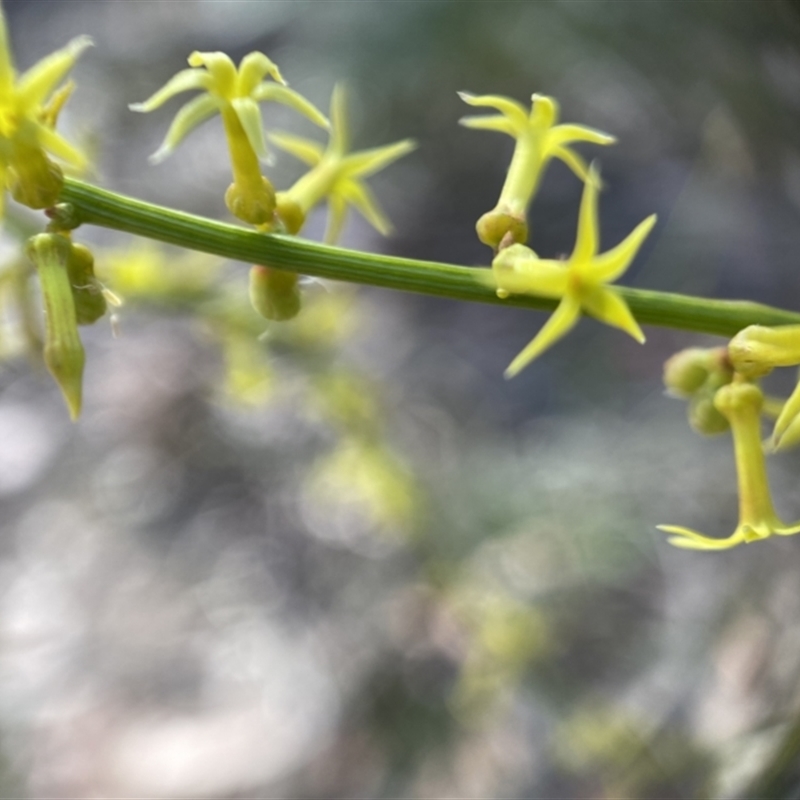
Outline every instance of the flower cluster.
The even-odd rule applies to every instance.
[[[772,400],[764,396],[758,381],[776,368],[800,365],[800,325],[772,327],[751,326],[739,332],[725,348],[704,349],[692,348],[674,355],[665,365],[664,381],[670,394],[689,400],[689,421],[696,431],[710,436],[731,429],[738,480],[740,519],[734,534],[724,539],[710,538],[688,528],[676,526],[658,526],[671,535],[670,544],[689,549],[719,550],[777,535],[800,533],[800,523],[787,525],[775,513],[769,486],[761,428],[761,417],[777,417],[767,448],[774,452],[800,443],[800,386],[785,402]]]
[[[530,113],[514,100],[498,96],[475,96],[460,92],[461,98],[470,105],[492,107],[501,112],[497,115],[462,118],[461,123],[468,127],[504,132],[516,139],[516,147],[497,206],[482,216],[476,226],[479,238],[496,251],[490,281],[502,300],[513,294],[528,294],[560,301],[555,312],[538,334],[515,358],[504,373],[511,378],[575,326],[582,311],[609,325],[620,328],[642,344],[646,339],[621,294],[609,285],[623,275],[656,222],[656,214],[646,217],[618,246],[599,254],[598,192],[601,186],[599,168],[594,164],[588,165],[569,145],[580,141],[606,145],[614,143],[615,137],[581,125],[557,123],[559,106],[551,97],[534,94]],[[571,255],[566,261],[539,258],[535,252],[524,245],[528,234],[527,211],[548,162],[554,157],[564,161],[584,183],[576,242]]]

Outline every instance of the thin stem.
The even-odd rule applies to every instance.
[[[59,200],[73,205],[76,219],[81,223],[96,225],[227,258],[313,276],[464,300],[544,310],[555,309],[556,301],[519,294],[501,301],[492,288],[478,279],[484,270],[454,265],[366,253],[321,244],[289,236],[260,233],[137,200],[67,178]],[[769,326],[800,323],[800,314],[748,301],[715,300],[655,291],[617,287],[639,323],[730,337],[749,325],[757,324]]]

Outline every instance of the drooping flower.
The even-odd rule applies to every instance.
[[[291,107],[322,127],[328,127],[327,119],[307,100],[287,86],[277,66],[264,53],[252,52],[244,57],[237,68],[229,57],[221,52],[195,52],[188,57],[189,68],[179,72],[145,102],[130,105],[132,111],[151,112],[176,95],[186,91],[203,90],[202,94],[187,102],[177,113],[160,148],[150,159],[156,163],[167,157],[189,132],[216,113],[221,115],[228,143],[232,166],[233,182],[226,195],[226,203],[233,214],[245,221],[259,225],[272,223],[275,206],[275,195],[271,183],[262,176],[259,161],[267,153],[259,102],[274,101]]]
[[[81,53],[93,43],[85,36],[74,38],[63,48],[42,59],[21,75],[17,74],[13,63],[4,16],[0,9],[0,218],[4,199],[4,190],[9,189],[16,200],[33,208],[45,208],[57,202],[63,183],[62,170],[51,160],[53,156],[79,169],[86,166],[86,157],[54,130],[57,115],[72,89],[69,84],[56,91],[58,85],[70,70]]]
[[[480,240],[495,249],[515,243],[523,244],[528,240],[527,209],[536,191],[545,168],[553,157],[563,161],[584,181],[588,180],[588,166],[581,156],[569,146],[574,142],[584,141],[607,146],[616,141],[615,137],[582,125],[572,124],[557,124],[559,109],[554,98],[534,93],[530,112],[520,103],[512,99],[495,95],[476,96],[466,92],[459,92],[459,97],[471,106],[493,108],[499,111],[499,115],[463,117],[459,123],[467,127],[502,132],[516,139],[513,157],[496,207],[482,216],[476,226]]]
[[[327,149],[314,141],[284,133],[272,133],[268,136],[273,143],[312,167],[288,191],[278,193],[278,212],[290,233],[297,233],[304,223],[306,216],[313,207],[327,198],[329,205],[329,216],[325,239],[329,244],[337,240],[345,221],[348,205],[353,205],[383,236],[391,233],[391,224],[363,179],[379,171],[415,148],[417,144],[409,138],[392,144],[349,154],[350,139],[345,87],[339,83],[334,87],[330,111],[331,127]]]
[[[594,163],[588,170],[581,203],[575,248],[567,261],[541,259],[530,249],[521,244],[513,245],[502,250],[493,261],[493,279],[500,297],[507,297],[511,294],[530,294],[548,298],[560,298],[560,304],[539,333],[513,361],[506,371],[506,378],[515,375],[575,326],[582,311],[607,324],[621,329],[643,344],[645,337],[623,298],[608,284],[618,279],[626,270],[657,220],[654,214],[645,219],[619,245],[604,253],[598,254],[599,242],[597,197],[600,178]]]
[[[800,532],[800,523],[786,525],[777,515],[774,509],[768,482],[764,453],[761,440],[760,417],[764,401],[763,392],[754,384],[741,379],[719,388],[714,399],[715,406],[729,421],[733,437],[739,496],[739,523],[732,536],[722,539],[711,538],[691,529],[678,526],[662,525],[657,528],[672,535],[668,541],[677,547],[699,550],[718,550],[731,548],[739,544],[764,539],[774,534],[788,535]]]

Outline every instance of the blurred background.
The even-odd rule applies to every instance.
[[[0,377],[0,797],[384,798],[714,798],[800,796],[800,540],[778,539],[716,555],[673,550],[654,525],[676,524],[727,537],[738,521],[730,438],[701,439],[687,426],[685,403],[663,396],[661,364],[681,347],[724,342],[650,327],[646,347],[589,319],[512,382],[501,373],[546,318],[533,312],[311,281],[298,319],[268,326],[247,303],[247,266],[148,245],[99,229],[81,229],[75,238],[93,246],[99,277],[124,298],[115,339],[106,318],[82,332],[88,356],[83,417],[73,426],[50,376],[20,353],[20,321],[5,309]],[[582,149],[601,160],[603,250],[615,244],[652,211],[660,220],[623,282],[646,288],[798,306],[800,235],[800,8],[783,0],[564,2],[131,0],[4,1],[20,71],[80,33],[96,39],[73,72],[79,85],[59,125],[94,154],[96,183],[123,193],[224,220],[229,167],[219,118],[205,123],[161,166],[148,164],[181,101],[146,116],[127,111],[180,70],[191,50],[265,51],[293,86],[324,110],[336,80],[350,87],[354,147],[371,147],[414,136],[420,148],[370,181],[397,230],[386,240],[353,214],[341,243],[356,248],[469,265],[488,265],[491,253],[474,236],[474,221],[495,204],[513,144],[506,136],[461,128],[458,90],[508,95],[526,103],[533,91],[558,97],[564,118],[616,134],[616,147]],[[551,164],[531,211],[531,246],[544,257],[571,251],[582,185],[560,162]],[[797,453],[769,459],[777,507],[786,520],[800,517]],[[319,138],[312,125],[276,105],[264,107],[267,126]],[[43,224],[16,208],[4,234],[5,270],[18,258],[14,230]],[[266,174],[285,189],[302,168],[279,153]],[[322,209],[303,233],[319,239],[325,223]],[[791,374],[770,387],[786,393]]]

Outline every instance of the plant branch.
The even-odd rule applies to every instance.
[[[517,295],[504,300],[499,299],[491,287],[479,279],[480,269],[362,252],[329,246],[290,236],[261,233],[137,200],[72,179],[66,179],[60,200],[73,206],[77,223],[106,227],[182,247],[252,264],[260,264],[307,275],[464,300],[544,310],[555,309],[555,301],[524,295]],[[800,314],[748,301],[717,300],[619,286],[619,290],[640,324],[661,326],[729,337],[748,325],[800,324]]]

